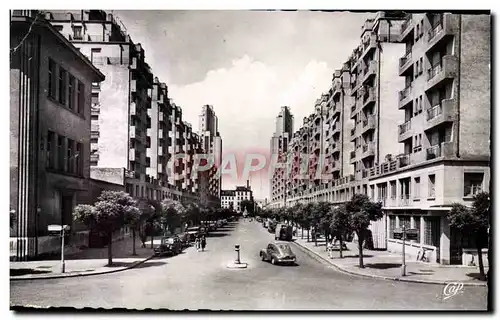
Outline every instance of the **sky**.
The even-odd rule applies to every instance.
[[[362,24],[374,13],[322,12],[299,11],[295,12],[263,11],[113,11],[123,23],[134,42],[141,43],[145,51],[145,58],[157,77],[168,85],[169,96],[183,111],[183,119],[198,129],[198,117],[204,104],[212,105],[218,118],[224,153],[235,153],[241,156],[250,153],[269,153],[270,140],[275,130],[275,119],[283,105],[289,106],[295,119],[294,131],[300,128],[303,118],[313,112],[316,99],[329,89],[335,69],[339,69],[359,43]],[[269,180],[266,173],[259,176],[251,176],[250,183],[257,199],[269,198]],[[223,175],[223,189],[230,189],[237,185],[247,184],[244,180]],[[236,166],[244,165],[241,160]]]

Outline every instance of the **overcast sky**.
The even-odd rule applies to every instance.
[[[302,125],[302,118],[313,112],[315,100],[329,88],[334,70],[339,69],[359,42],[362,23],[374,13],[363,14],[342,12],[334,13],[301,11],[297,12],[233,11],[115,11],[134,41],[142,44],[145,50],[145,56],[155,75],[169,86],[169,95],[183,110],[183,119],[193,124],[193,128],[198,128],[198,116],[204,103],[212,105],[219,119],[219,130],[222,137],[224,153],[269,152],[270,139],[274,131],[276,117],[282,105],[289,105],[295,117],[295,131]],[[262,176],[251,179],[252,188],[257,198],[269,197],[269,180]],[[227,189],[246,182],[223,177],[223,188]]]

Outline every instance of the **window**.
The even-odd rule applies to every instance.
[[[82,27],[80,26],[75,26],[73,27],[74,39],[77,40],[81,40],[83,39],[82,32]]]
[[[428,197],[430,198],[434,198],[435,196],[435,176],[436,175],[432,174],[428,176],[429,180],[428,187]]]
[[[396,217],[392,215],[390,215],[389,218],[389,234],[390,238],[394,238],[394,237],[393,233],[396,228]]]
[[[472,197],[477,194],[481,192],[484,178],[484,173],[466,173],[468,172],[464,173],[464,197]]]
[[[93,92],[92,95],[92,106],[94,106],[98,104],[99,102],[99,93],[95,92]]]
[[[399,216],[399,228],[401,228],[401,230],[404,226],[406,230],[410,229],[411,227],[411,221],[410,216]]]
[[[92,64],[94,62],[94,58],[96,58],[101,51],[101,48],[91,48],[91,60]]]
[[[66,101],[66,71],[60,67],[58,79],[59,93],[58,99],[59,103],[65,105]]]
[[[57,147],[58,157],[58,170],[63,171],[65,171],[64,167],[65,165],[65,153],[63,148],[64,138],[65,137],[59,136],[58,137]]]
[[[76,143],[76,154],[75,152],[76,164],[75,173],[79,175],[83,175],[83,145],[80,143]]]
[[[420,231],[421,233],[420,226],[420,221],[421,217],[420,216],[416,216],[415,218],[414,216],[414,229],[418,230],[417,231],[417,239],[415,241],[416,243],[420,243],[420,238],[421,236]]]
[[[68,108],[72,110],[74,109],[74,94],[75,78],[71,75],[69,75],[68,94]]]
[[[414,180],[414,199],[420,199],[420,177],[415,177]]]
[[[420,58],[420,63],[419,65],[420,67],[418,71],[420,75],[421,74],[423,73],[423,57]]]
[[[391,191],[391,199],[396,199],[397,192],[396,187],[396,181],[394,180],[395,181],[390,181]]]
[[[424,242],[426,245],[430,245],[438,247],[440,246],[440,217],[426,217],[424,218],[425,226],[425,233]]]
[[[77,113],[83,115],[84,113],[84,84],[79,81],[78,80],[77,93]]]
[[[67,152],[66,163],[67,172],[72,173],[74,173],[73,162],[73,145],[74,141],[70,139],[67,139]]]
[[[419,72],[420,68],[419,65],[420,61],[418,59],[415,64],[415,70],[414,72],[415,76],[414,75],[415,80],[420,74]]]
[[[46,167],[49,168],[54,169],[54,152],[55,146],[53,145],[55,137],[55,133],[51,131],[48,131],[47,140],[46,160]]]
[[[56,96],[56,65],[54,61],[50,59],[49,59],[48,82],[48,95],[53,98],[57,97]]]

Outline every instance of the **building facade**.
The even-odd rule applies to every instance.
[[[91,93],[93,84],[99,84],[105,77],[86,57],[45,20],[43,14],[35,10],[13,10],[11,14],[10,39],[11,54],[10,65],[10,133],[11,141],[10,162],[11,182],[10,205],[16,216],[14,227],[10,230],[11,242],[11,250],[17,260],[25,260],[31,257],[58,249],[61,243],[48,235],[47,225],[53,224],[73,226],[72,213],[78,198],[89,192],[90,163]]]
[[[339,117],[344,124],[339,128],[344,158],[335,157],[336,140],[332,136],[337,130],[331,119],[337,115],[330,105],[327,114],[326,155],[332,155],[334,161],[341,159],[341,173],[326,184],[307,188],[302,182],[286,203],[306,202],[324,200],[339,204],[346,202],[355,194],[362,193],[383,204],[384,218],[370,225],[374,247],[399,252],[402,246],[401,241],[394,239],[394,230],[403,227],[417,229],[419,239],[409,241],[406,247],[406,254],[414,258],[419,250],[425,249],[431,262],[443,264],[469,264],[476,259],[472,240],[463,237],[450,227],[446,215],[454,202],[471,206],[473,196],[481,191],[489,191],[490,171],[490,131],[491,99],[490,74],[491,52],[490,41],[491,17],[487,15],[467,15],[443,13],[396,15],[381,12],[363,25],[361,46],[357,48],[341,72],[336,71],[331,92],[337,96],[335,87],[350,80],[338,82],[338,76],[351,78],[346,93],[352,97]],[[308,152],[311,141],[306,135],[317,134],[317,102],[316,112],[304,120],[304,125],[294,135],[290,149]],[[280,207],[282,202],[273,200],[268,207]],[[344,159],[349,154],[349,163]]]
[[[247,181],[247,186],[238,186],[233,190],[221,190],[221,208],[226,208],[231,209],[241,214],[245,209],[240,205],[243,200],[253,201],[253,193]]]

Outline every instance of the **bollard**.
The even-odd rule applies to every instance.
[[[235,245],[235,250],[237,253],[237,257],[235,261],[236,264],[240,264],[240,245]]]

